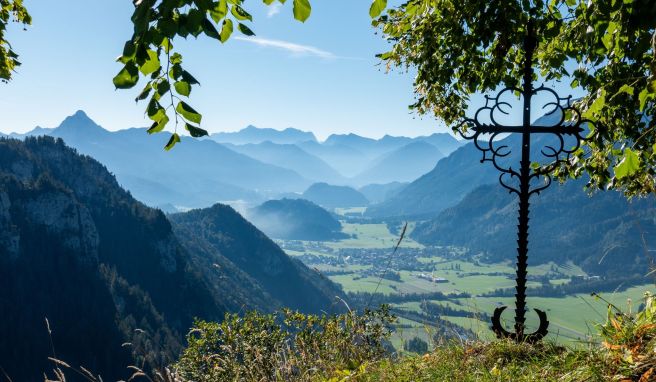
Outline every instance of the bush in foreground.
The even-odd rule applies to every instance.
[[[145,380],[159,382],[267,381],[387,381],[391,382],[452,381],[632,381],[641,382],[656,381],[656,300],[648,293],[635,314],[630,307],[626,313],[610,303],[606,323],[598,325],[599,335],[596,340],[575,347],[561,346],[546,341],[535,345],[519,344],[509,341],[447,343],[422,356],[395,357],[389,350],[390,325],[395,319],[384,305],[380,310],[329,316],[305,315],[287,310],[276,314],[249,313],[242,317],[230,313],[222,323],[198,321],[188,336],[189,344],[178,362],[164,373],[154,372],[150,378],[141,369],[134,367],[131,381]],[[56,364],[56,381],[65,381],[64,371],[76,371],[61,361],[53,360]],[[77,374],[92,375],[82,368]],[[86,381],[101,381],[87,376]]]
[[[265,315],[253,312],[242,317],[229,313],[221,323],[198,321],[188,336],[189,345],[174,368],[182,379],[198,382],[231,381],[299,381],[320,380],[344,372],[348,374],[355,370],[364,370],[365,365],[379,361],[388,355],[387,341],[391,333],[391,324],[395,319],[385,305],[381,309],[360,314],[353,312],[340,315],[307,315],[286,310],[279,314]]]

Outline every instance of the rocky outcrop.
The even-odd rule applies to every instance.
[[[78,254],[77,259],[86,264],[95,264],[98,260],[98,254],[99,236],[91,215],[86,207],[78,203],[72,195],[61,192],[49,192],[47,193],[39,194],[25,202],[23,207],[26,217],[31,224],[41,226],[48,232],[62,238],[62,244],[64,248]]]

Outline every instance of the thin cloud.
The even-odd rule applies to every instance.
[[[312,56],[324,59],[333,59],[342,58],[330,52],[311,46],[298,44],[280,40],[267,39],[256,37],[248,37],[238,36],[234,39],[251,43],[259,46],[280,49],[288,52],[295,56]]]
[[[274,3],[274,4],[268,7],[267,14],[267,18],[271,18],[278,14],[280,12],[282,5],[283,4],[278,3]]]

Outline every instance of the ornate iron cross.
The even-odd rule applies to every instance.
[[[458,128],[464,138],[472,141],[483,154],[482,162],[491,162],[500,173],[499,181],[504,188],[518,196],[519,204],[517,251],[515,318],[514,332],[507,331],[501,324],[501,315],[507,306],[496,307],[492,320],[492,329],[498,338],[510,338],[518,342],[537,342],[547,335],[549,323],[545,312],[535,309],[540,321],[538,329],[529,335],[525,332],[527,266],[529,215],[529,200],[532,195],[537,194],[551,185],[550,173],[560,164],[569,160],[571,155],[580,148],[581,142],[585,140],[583,124],[591,122],[582,118],[580,112],[572,106],[571,97],[562,98],[552,89],[542,86],[535,88],[533,84],[533,57],[537,44],[535,34],[534,21],[530,19],[527,26],[527,34],[524,41],[523,88],[512,87],[503,89],[493,97],[486,96],[486,105],[478,109],[473,118],[466,118]],[[548,126],[536,126],[531,124],[531,102],[533,97],[541,93],[554,98],[543,104],[543,109],[548,109],[546,114],[560,117],[557,122]],[[511,154],[509,146],[504,144],[497,147],[495,140],[499,135],[504,135],[521,134],[521,157],[518,171],[498,160]],[[531,137],[537,134],[548,134],[555,137],[555,145],[546,145],[541,150],[542,155],[550,161],[549,165],[531,168]],[[522,124],[514,126],[504,125],[497,122],[500,115],[509,115],[512,106],[501,97],[519,94],[523,99]],[[539,185],[531,184],[532,180],[543,177],[545,182]],[[571,146],[565,143],[565,137],[575,140]]]

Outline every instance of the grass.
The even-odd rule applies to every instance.
[[[436,331],[430,326],[405,318],[399,317],[397,320],[397,326],[390,339],[395,349],[402,352],[404,342],[413,338],[417,337],[430,344],[433,343],[432,335]]]
[[[578,294],[562,298],[534,297],[529,296],[527,300],[529,308],[536,308],[546,311],[551,325],[549,338],[574,345],[580,340],[585,340],[595,332],[594,323],[605,320],[607,312],[605,303],[599,301],[587,294]],[[461,309],[466,310],[468,305],[470,311],[491,313],[498,303],[509,306],[511,311],[515,299],[511,297],[474,297],[459,300],[462,305]],[[653,284],[633,287],[622,292],[602,294],[604,298],[618,307],[627,308],[627,302],[629,298],[637,304],[642,300],[645,291],[653,289]],[[529,313],[527,324],[530,329],[534,329],[536,324],[534,313]],[[512,313],[505,313],[505,318],[512,321]]]
[[[346,239],[335,242],[325,242],[326,246],[333,248],[358,248],[362,249],[371,248],[393,248],[396,244],[398,240],[398,236],[391,233],[386,224],[358,224],[342,222],[342,232],[355,236],[352,238]],[[423,246],[411,239],[406,235],[400,248],[420,248]]]
[[[405,357],[398,360],[387,360],[367,366],[365,370],[352,376],[349,380],[362,381],[416,382],[427,381],[511,381],[515,382],[530,381],[593,381],[605,379],[609,373],[608,367],[598,352],[586,350],[574,350],[548,343],[538,345],[516,344],[506,341],[462,345],[458,343],[445,345],[426,355]]]

